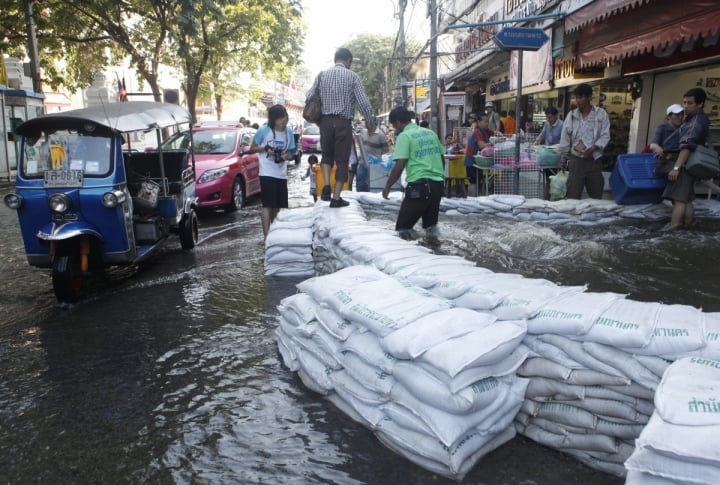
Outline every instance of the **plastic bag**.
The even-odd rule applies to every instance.
[[[561,170],[556,174],[549,177],[550,181],[550,200],[554,201],[562,199],[566,196],[568,172],[564,170]]]

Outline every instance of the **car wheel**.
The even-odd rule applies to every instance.
[[[229,211],[235,211],[241,209],[245,204],[245,196],[244,183],[240,177],[236,177],[233,182],[231,197],[231,202],[229,206]]]
[[[194,248],[197,243],[199,231],[198,230],[198,220],[197,215],[194,209],[190,209],[187,215],[182,219],[180,230],[180,237],[181,247],[185,250],[190,250]]]

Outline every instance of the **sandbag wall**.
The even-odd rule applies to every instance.
[[[635,450],[635,441],[654,412],[653,396],[665,370],[672,361],[685,356],[720,359],[720,318],[691,307],[628,300],[621,294],[587,292],[585,287],[563,287],[546,280],[492,272],[458,257],[434,255],[426,248],[398,239],[394,234],[367,221],[361,208],[355,203],[340,212],[317,207],[315,215],[313,250],[317,272],[325,274],[356,265],[372,267],[410,287],[423,290],[449,305],[446,310],[462,310],[495,318],[491,326],[479,325],[478,342],[504,323],[526,326],[526,334],[503,361],[493,369],[492,377],[506,379],[512,374],[526,385],[523,402],[515,420],[515,428],[522,434],[538,442],[569,454],[592,467],[620,476],[626,473],[624,463]],[[435,454],[429,465],[402,448],[384,432],[375,431],[384,442],[420,465],[449,476],[462,476],[479,457],[482,446],[463,463],[441,462]],[[420,375],[420,369],[412,366],[422,361],[423,354],[389,353],[394,359],[381,368],[383,373],[393,377],[396,361],[406,361],[398,368]],[[458,374],[466,386],[475,376],[470,373],[444,374],[430,372],[445,385],[451,394],[458,390]],[[294,347],[286,340],[294,334],[290,330],[278,340],[281,350],[291,351]],[[339,403],[341,391],[319,388]],[[363,423],[376,430],[385,415],[374,414],[381,421]],[[391,421],[401,430],[409,429],[401,418]],[[374,297],[381,304],[390,294],[377,292]],[[442,329],[445,324],[437,318],[431,327]],[[313,298],[314,305],[327,306],[325,300]],[[458,343],[470,337],[456,334]],[[357,410],[340,402],[340,409]],[[284,358],[292,370],[293,358]],[[305,317],[318,319],[316,311]],[[428,432],[419,425],[413,431]],[[284,318],[288,309],[280,308]],[[348,316],[338,312],[344,322]],[[382,342],[384,335],[375,335]]]

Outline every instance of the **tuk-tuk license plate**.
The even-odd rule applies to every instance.
[[[44,172],[44,188],[67,187],[81,187],[83,183],[83,170],[48,170]]]

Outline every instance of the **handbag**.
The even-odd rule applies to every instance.
[[[308,122],[318,124],[322,116],[322,102],[320,93],[321,81],[321,72],[317,78],[317,86],[314,92],[305,104],[302,114],[303,118]]]
[[[715,150],[704,145],[698,145],[694,151],[690,155],[685,165],[685,168],[688,174],[698,179],[703,180],[712,179],[720,174],[720,162],[718,154]]]

